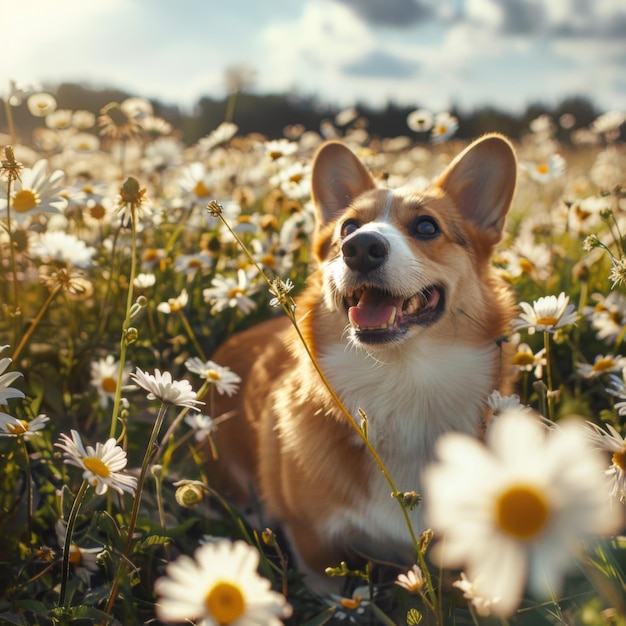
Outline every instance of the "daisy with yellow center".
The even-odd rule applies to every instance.
[[[205,301],[212,304],[212,312],[220,312],[228,308],[238,308],[244,313],[249,313],[256,307],[256,303],[248,296],[254,288],[245,270],[239,269],[237,273],[237,278],[231,277],[224,277],[218,274],[212,280],[212,287],[203,290],[203,296]]]
[[[258,574],[259,555],[256,549],[241,541],[234,542],[225,539],[203,545],[195,551],[194,558],[184,555],[166,567],[166,576],[156,580],[155,589],[158,596],[156,611],[159,619],[168,622],[192,621],[205,626],[278,626],[282,623],[280,618],[291,616],[292,609],[281,594],[271,590],[270,582]]]
[[[169,372],[165,372],[161,373],[159,369],[156,369],[154,375],[145,372],[136,367],[136,371],[130,375],[132,380],[145,390],[149,392],[147,396],[149,400],[157,399],[166,404],[177,406],[186,407],[193,410],[199,411],[199,405],[205,404],[201,401],[197,400],[196,393],[192,388],[190,383],[186,380],[175,381]]]
[[[23,437],[27,439],[39,432],[45,427],[49,419],[46,415],[41,414],[29,421],[17,419],[0,411],[0,435],[6,436]]]
[[[520,343],[515,354],[512,359],[513,369],[523,372],[530,372],[534,370],[534,376],[538,379],[542,379],[544,367],[548,364],[545,356],[546,350],[545,348],[540,349],[536,354],[527,343]]]
[[[522,164],[532,179],[538,182],[543,183],[547,182],[563,174],[566,167],[565,161],[561,155],[557,154],[552,154],[547,159],[532,163],[528,163]]]
[[[593,536],[616,533],[621,526],[621,514],[610,503],[610,487],[604,473],[605,466],[601,454],[591,446],[584,425],[576,420],[562,420],[557,428],[548,430],[540,420],[519,410],[509,410],[494,420],[487,437],[488,447],[464,434],[445,434],[438,442],[437,451],[440,462],[427,468],[425,486],[426,515],[433,530],[444,539],[433,548],[433,557],[444,567],[464,569],[470,580],[480,580],[481,593],[486,597],[499,599],[490,609],[501,616],[513,614],[527,585],[533,595],[543,598],[559,592],[564,576]]]
[[[95,448],[91,446],[84,446],[78,431],[71,430],[71,438],[64,434],[60,434],[61,441],[54,445],[62,450],[65,463],[79,467],[83,470],[83,477],[90,485],[94,487],[98,495],[104,494],[110,486],[121,494],[125,491],[134,494],[138,480],[135,477],[122,473],[127,464],[126,451],[116,445],[116,440],[112,437],[103,444],[97,443]]]
[[[610,466],[606,471],[607,476],[611,478],[613,487],[611,492],[611,496],[618,499],[623,503],[626,503],[626,438],[621,436],[617,430],[610,424],[606,425],[608,432],[601,427],[588,421],[589,434],[590,440],[599,449],[611,453],[611,462]]]
[[[187,370],[212,383],[212,385],[220,395],[226,394],[230,397],[237,392],[241,379],[235,372],[231,371],[228,367],[222,366],[210,360],[206,362],[197,357],[193,357],[185,361],[185,365]]]
[[[438,143],[452,137],[458,128],[458,119],[447,112],[437,113],[434,119],[430,137],[431,141]]]
[[[177,313],[181,312],[187,304],[189,300],[189,298],[187,290],[183,288],[180,294],[173,298],[169,298],[167,302],[162,302],[157,305],[157,309],[158,311],[166,314]]]
[[[15,180],[10,200],[10,217],[21,224],[30,216],[42,213],[60,213],[67,205],[67,200],[61,196],[62,189],[61,183],[65,173],[60,170],[49,172],[47,160],[39,160],[30,168],[23,168],[19,179]],[[0,216],[6,215],[7,207],[7,198],[0,198]]]
[[[106,408],[110,401],[114,400],[116,394],[120,363],[112,355],[108,355],[95,361],[91,362],[90,367],[91,380],[90,381],[91,386],[95,388],[99,396],[101,408]],[[132,368],[130,364],[125,364],[122,376],[122,384],[126,384]]]
[[[558,297],[553,295],[539,298],[533,302],[532,306],[526,302],[520,302],[523,313],[511,323],[515,330],[527,329],[529,334],[545,331],[552,333],[557,329],[568,325],[576,323],[578,316],[574,305],[569,303],[569,297],[562,291]]]
[[[620,355],[614,355],[609,354],[605,355],[597,355],[594,360],[593,364],[583,363],[577,364],[577,373],[586,378],[596,378],[602,376],[603,374],[620,373],[626,365],[626,359]]]

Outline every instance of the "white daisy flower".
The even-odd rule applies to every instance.
[[[620,355],[614,355],[608,354],[604,355],[600,354],[595,356],[593,364],[585,363],[578,363],[576,367],[578,373],[585,378],[596,378],[604,374],[611,373],[621,372],[626,365],[626,359]]]
[[[329,605],[335,608],[334,617],[340,620],[358,621],[364,618],[367,608],[370,604],[370,590],[368,586],[360,586],[354,589],[351,597],[345,597],[335,594],[330,594],[330,598],[327,601]]]
[[[90,548],[84,548],[72,543],[70,546],[70,552],[69,561],[72,566],[74,574],[89,588],[92,575],[96,574],[100,571],[99,560],[105,549],[103,545]],[[63,549],[65,545],[66,525],[64,521],[59,519],[55,525],[55,530],[60,547]]]
[[[257,305],[247,294],[252,290],[250,281],[246,273],[243,269],[239,269],[236,280],[232,277],[224,277],[220,275],[216,275],[212,280],[212,288],[203,289],[203,296],[206,302],[211,303],[213,312],[220,312],[228,308],[238,308],[244,313],[250,313]]]
[[[77,267],[84,268],[91,265],[93,256],[98,252],[94,247],[88,246],[74,235],[63,231],[50,231],[39,234],[33,237],[33,241],[31,247],[31,253],[45,263],[58,262]]]
[[[19,224],[23,223],[29,216],[41,213],[59,213],[67,206],[67,200],[60,196],[61,182],[64,176],[64,172],[58,169],[49,174],[47,160],[39,160],[30,168],[24,168],[21,173],[20,178],[14,181],[14,186],[12,190],[10,210],[11,218],[16,220]],[[0,198],[0,215],[7,216],[7,198]]]
[[[424,577],[421,569],[416,563],[412,568],[405,573],[400,573],[395,580],[395,584],[401,587],[410,593],[415,593],[420,590],[421,590],[424,584]]]
[[[514,369],[524,372],[529,372],[533,371],[535,378],[540,379],[543,377],[543,370],[547,363],[547,359],[545,356],[546,351],[545,347],[541,349],[535,354],[528,343],[519,343],[516,353],[513,357],[512,362]]]
[[[151,273],[139,273],[135,278],[133,282],[134,287],[138,289],[146,289],[154,286],[156,282],[156,278],[155,274]]]
[[[487,404],[491,409],[494,415],[497,416],[513,409],[524,413],[528,413],[532,412],[531,407],[522,404],[519,395],[516,394],[504,396],[497,390],[493,390],[487,398]]]
[[[222,540],[203,545],[196,550],[193,558],[183,555],[166,567],[166,576],[158,579],[154,585],[157,594],[156,611],[158,619],[169,622],[192,621],[200,626],[278,626],[282,623],[280,617],[290,617],[292,609],[281,594],[272,590],[269,581],[258,574],[259,555],[256,549],[241,541]]]
[[[527,162],[522,164],[522,166],[528,173],[531,178],[537,182],[544,183],[549,181],[563,174],[566,167],[565,161],[561,155],[557,154],[551,154],[548,159],[537,162]]]
[[[56,99],[50,94],[43,92],[38,93],[34,93],[27,98],[27,108],[32,115],[38,117],[44,117],[55,110],[57,105]]]
[[[433,557],[444,567],[463,568],[471,581],[479,580],[483,597],[499,599],[491,609],[499,615],[510,615],[520,603],[527,581],[532,595],[547,597],[551,591],[558,593],[564,576],[589,539],[596,535],[606,535],[619,531],[622,521],[619,510],[611,505],[610,490],[604,471],[606,466],[601,454],[591,446],[584,425],[575,420],[562,420],[558,428],[549,430],[538,420],[517,411],[510,411],[498,417],[488,433],[488,447],[466,435],[450,432],[439,439],[436,450],[441,461],[428,467],[425,478],[425,494],[426,514],[429,526],[444,539],[433,548]]]
[[[212,384],[220,395],[226,394],[230,397],[237,392],[239,384],[241,383],[241,378],[229,368],[218,364],[210,360],[206,362],[197,357],[193,357],[185,361],[185,367],[191,372],[212,383]]]
[[[557,329],[572,324],[576,323],[578,316],[574,305],[569,303],[569,296],[562,292],[557,296],[550,296],[542,297],[534,301],[532,306],[526,302],[520,302],[523,312],[521,316],[512,321],[513,330],[528,329],[528,334],[533,334],[537,331],[545,331],[553,333]]]
[[[186,407],[195,410],[199,411],[198,405],[205,404],[196,399],[196,393],[187,380],[173,381],[170,372],[165,372],[161,373],[157,368],[154,375],[148,374],[137,367],[136,372],[129,375],[140,387],[149,392],[147,397],[151,400],[157,399],[167,404]]]
[[[0,412],[0,435],[9,436],[22,436],[27,439],[42,430],[50,419],[45,415],[41,414],[29,421],[19,419]]]
[[[83,470],[83,478],[88,481],[90,485],[94,487],[98,495],[104,494],[110,486],[121,494],[125,491],[134,494],[138,480],[134,477],[121,472],[127,465],[127,452],[117,445],[114,438],[108,439],[105,444],[97,443],[95,449],[91,446],[85,447],[78,432],[72,429],[71,438],[64,434],[60,434],[61,442],[53,444],[63,450],[64,462],[78,467]]]
[[[21,391],[11,387],[12,383],[23,374],[20,372],[10,372],[4,373],[12,362],[12,358],[5,357],[0,360],[0,405],[7,406],[7,400],[14,398],[24,398],[25,394]],[[1,352],[8,348],[8,344],[0,347],[0,352]]]
[[[100,400],[100,408],[106,408],[110,401],[115,399],[117,388],[117,382],[120,362],[115,360],[114,355],[108,355],[104,358],[101,358],[96,361],[92,361],[90,365],[90,371],[91,377],[90,384],[97,390]],[[123,385],[127,382],[131,369],[130,364],[125,364],[122,379]]]
[[[436,143],[441,142],[451,137],[458,130],[458,119],[447,112],[437,113],[433,121],[430,139]]]
[[[424,109],[417,109],[408,114],[406,121],[409,128],[415,132],[425,132],[431,130],[433,126],[434,117],[431,111]]]
[[[187,415],[184,419],[184,422],[194,430],[194,437],[196,441],[201,442],[208,438],[214,432],[216,425],[214,420],[206,414],[195,413]]]
[[[626,438],[622,437],[612,425],[606,423],[609,433],[598,425],[587,421],[590,438],[593,444],[601,450],[611,452],[611,465],[606,472],[607,476],[613,477],[613,488],[611,492],[611,496],[619,499],[621,502],[626,503]]]
[[[203,151],[208,152],[217,146],[227,142],[233,137],[234,137],[238,130],[238,126],[232,123],[226,122],[222,122],[218,127],[209,134],[198,141],[198,147]]]
[[[626,385],[623,379],[615,375],[609,375],[610,387],[605,388],[606,392],[615,397],[621,399],[621,401],[615,403],[614,407],[620,416],[626,414]],[[621,375],[624,376],[624,370]]]
[[[178,296],[173,298],[169,298],[167,302],[162,302],[157,305],[157,310],[165,314],[177,313],[181,311],[187,304],[189,300],[187,289],[183,288],[181,292]]]
[[[285,157],[290,156],[296,153],[298,149],[298,143],[284,139],[270,140],[261,145],[263,151],[272,161],[276,161]]]
[[[596,303],[592,306],[584,306],[583,313],[590,322],[593,328],[597,331],[596,338],[607,344],[612,344],[617,338],[623,330],[626,319],[626,296],[616,291],[611,291],[607,296],[597,293],[592,294],[591,299]]]

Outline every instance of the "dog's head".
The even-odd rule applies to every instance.
[[[494,307],[498,308],[490,266],[491,251],[501,237],[506,215],[513,197],[516,179],[516,159],[510,143],[500,135],[492,134],[477,140],[457,157],[426,192],[418,192],[407,187],[394,190],[378,189],[370,174],[354,154],[340,142],[327,142],[319,150],[313,162],[312,190],[318,221],[315,249],[323,276],[326,305],[329,310],[344,315],[353,343],[370,348],[380,348],[398,344],[423,332],[447,334],[460,331],[459,311],[488,333],[492,332]]]

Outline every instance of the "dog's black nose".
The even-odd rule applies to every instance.
[[[356,232],[346,238],[342,246],[342,250],[343,258],[346,264],[351,270],[358,271],[365,273],[375,270],[382,265],[388,256],[389,250],[389,243],[383,236],[378,233],[372,232]]]

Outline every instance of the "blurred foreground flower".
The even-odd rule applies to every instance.
[[[147,397],[151,400],[158,399],[164,403],[188,408],[199,411],[198,405],[205,404],[196,399],[196,393],[191,387],[188,380],[174,381],[170,373],[166,372],[161,373],[157,368],[154,375],[149,374],[137,368],[136,372],[130,375],[131,379],[135,381],[140,387],[149,392]]]
[[[447,434],[438,441],[437,450],[441,462],[428,467],[425,479],[425,499],[428,519],[434,531],[442,535],[443,541],[433,548],[433,555],[444,567],[464,568],[471,581],[480,581],[481,595],[499,600],[492,607],[493,613],[511,615],[520,602],[528,581],[532,595],[548,597],[560,589],[566,572],[583,549],[586,540],[595,535],[608,535],[621,529],[621,512],[611,505],[610,491],[601,454],[591,446],[584,425],[575,420],[563,420],[557,429],[548,430],[538,419],[512,410],[497,418],[488,433],[488,448],[467,435]]]
[[[160,620],[178,622],[189,621],[206,626],[277,626],[281,624],[280,617],[290,617],[292,610],[282,595],[272,590],[268,580],[258,575],[259,555],[256,549],[240,541],[233,543],[228,540],[221,540],[215,543],[205,544],[196,550],[193,558],[183,555],[166,567],[166,575],[155,582],[155,590],[159,597],[156,604],[157,615]]]
[[[54,444],[61,449],[65,458],[65,463],[76,466],[83,469],[83,478],[94,487],[98,495],[104,494],[110,486],[121,494],[125,491],[134,494],[138,480],[133,476],[121,473],[127,464],[127,454],[121,447],[117,446],[114,438],[108,439],[105,444],[97,443],[95,449],[91,446],[85,447],[78,432],[72,429],[71,438],[63,433],[59,436],[62,442]]]

